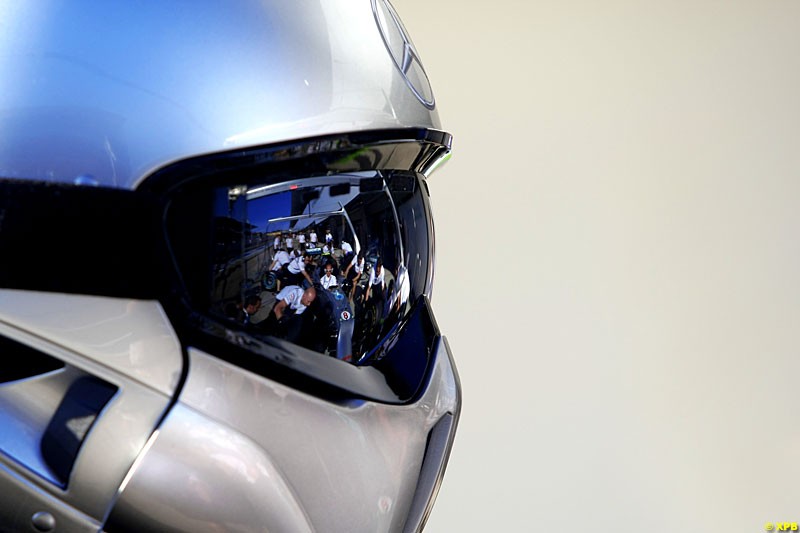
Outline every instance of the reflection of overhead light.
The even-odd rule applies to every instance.
[[[78,440],[82,440],[85,436],[92,423],[95,419],[95,415],[88,415],[83,417],[77,417],[70,419],[66,422],[66,426]]]
[[[247,195],[250,196],[258,193],[267,189],[269,187],[267,186],[261,186],[253,189],[249,189],[247,192]]]
[[[450,158],[453,152],[448,152],[443,156],[438,158],[432,162],[429,163],[427,167],[422,170],[423,175],[428,176],[446,163]]]
[[[228,194],[231,201],[236,200],[240,196],[247,192],[246,186],[237,186],[235,187],[231,187]]]
[[[83,174],[76,177],[73,182],[75,185],[84,186],[99,186],[99,182],[97,180],[94,176],[87,174]]]

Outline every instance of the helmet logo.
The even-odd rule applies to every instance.
[[[393,7],[388,0],[372,0],[372,7],[377,25],[385,45],[395,65],[416,98],[427,108],[431,110],[435,109],[435,102],[431,86],[415,48]]]

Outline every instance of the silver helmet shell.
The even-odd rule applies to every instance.
[[[40,529],[131,531],[275,530],[280,531],[414,531],[423,527],[443,474],[460,412],[460,388],[450,352],[427,306],[432,276],[433,242],[426,242],[414,268],[401,198],[413,194],[420,209],[429,212],[425,176],[450,150],[450,136],[440,131],[434,98],[416,50],[388,1],[186,3],[172,0],[152,3],[6,2],[0,9],[0,203],[0,345],[9,369],[0,373],[0,530]],[[190,233],[171,207],[198,193],[238,190],[232,174],[249,188],[251,173],[270,187],[292,189],[327,178],[345,179],[354,199],[370,194],[365,181],[379,179],[395,221],[400,261],[392,271],[401,289],[386,298],[401,311],[354,365],[257,334],[201,307],[192,288],[190,247],[175,242]],[[400,281],[422,267],[410,289]],[[432,222],[425,216],[421,235],[432,231]]]
[[[197,6],[182,2],[161,2],[146,6],[135,3],[104,5],[80,0],[75,2],[6,2],[0,10],[3,27],[0,36],[0,176],[68,182],[90,175],[98,184],[131,189],[152,172],[170,162],[202,154],[341,132],[411,127],[434,128],[440,127],[430,86],[412,44],[387,0],[361,1],[238,2],[235,7],[225,3]]]

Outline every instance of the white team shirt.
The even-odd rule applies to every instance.
[[[375,268],[372,269],[370,273],[370,278],[369,282],[371,286],[380,285],[382,289],[383,287],[385,270],[382,266],[380,273],[376,276],[375,272]]]
[[[305,269],[305,263],[302,256],[298,256],[289,262],[288,269],[290,273],[295,274],[302,273]]]
[[[345,241],[343,241],[341,247],[342,250],[346,253],[351,253],[353,250],[350,244]]]
[[[290,285],[281,290],[276,296],[277,301],[283,300],[287,303],[287,307],[293,310],[298,315],[303,313],[307,307],[301,303],[301,299],[304,293],[304,289],[295,285]]]
[[[274,258],[277,263],[272,270],[275,271],[279,270],[284,265],[290,262],[291,259],[288,253],[284,250],[281,250],[276,253]]]
[[[327,273],[320,278],[320,283],[324,289],[329,289],[329,288],[338,286],[337,278],[334,274],[328,275]]]
[[[310,235],[310,242],[313,243],[317,243],[317,236],[316,232],[311,232]]]

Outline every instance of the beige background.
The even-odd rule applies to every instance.
[[[440,324],[456,354],[464,390],[464,409],[453,456],[427,532],[566,531],[760,532],[768,521],[800,521],[800,288],[800,208],[800,0],[636,2],[394,0],[431,77],[443,126],[455,136],[454,158],[430,180],[437,226],[437,275],[433,303]]]

